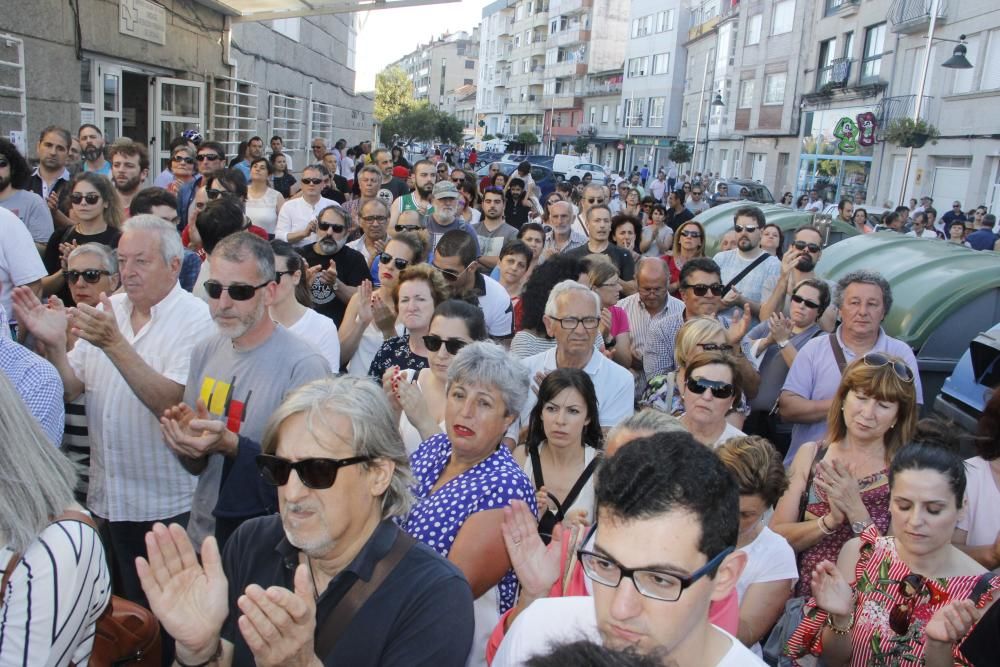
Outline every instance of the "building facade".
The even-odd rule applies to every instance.
[[[447,34],[425,45],[421,45],[388,67],[400,67],[413,83],[415,101],[427,101],[432,107],[443,108],[448,94],[463,86],[476,85],[480,45],[480,38],[477,27],[472,33],[463,31],[452,34]]]
[[[506,108],[507,88],[509,81],[509,61],[501,58],[511,44],[511,25],[515,10],[509,4],[509,0],[496,0],[483,8],[482,19],[479,28],[480,39],[478,80],[476,104],[477,128],[479,119],[484,122],[478,137],[493,136],[503,133]]]

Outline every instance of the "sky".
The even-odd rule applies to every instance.
[[[415,49],[421,43],[425,44],[446,32],[470,31],[481,21],[483,8],[491,0],[461,0],[457,2],[443,3],[419,7],[401,7],[361,13],[361,27],[357,38],[356,73],[356,91],[374,91],[376,74],[389,64]]]

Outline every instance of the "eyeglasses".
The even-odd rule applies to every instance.
[[[284,275],[293,275],[296,271],[288,270],[282,271],[278,269],[275,274],[275,282],[280,282]]]
[[[359,219],[367,223],[378,222],[383,223],[387,221],[389,217],[385,216],[373,215],[375,216],[361,216]]]
[[[592,330],[597,328],[600,323],[600,317],[590,316],[581,318],[575,317],[560,318],[550,317],[549,319],[559,323],[563,329],[570,330],[574,330],[582,323],[585,330]]]
[[[603,199],[605,198],[587,198],[586,201],[590,204],[603,204],[605,200]]]
[[[214,280],[208,280],[203,283],[206,294],[212,299],[219,299],[223,291],[227,291],[231,299],[235,301],[245,301],[253,298],[256,291],[268,285],[272,281],[268,281],[256,286],[241,284],[236,284],[225,286]]]
[[[913,382],[914,378],[913,372],[907,364],[900,360],[878,352],[872,352],[867,354],[863,358],[863,362],[865,366],[876,368],[891,365],[895,373],[899,379],[905,382]]]
[[[701,343],[697,345],[705,351],[712,351],[729,352],[733,350],[733,346],[730,344],[704,343]]]
[[[85,201],[88,204],[93,205],[97,203],[101,200],[101,195],[97,193],[89,193],[85,194],[77,193],[73,193],[70,197],[71,202],[77,205]]]
[[[197,162],[202,162],[207,160],[212,161],[222,160],[223,156],[214,153],[198,154],[196,158]]]
[[[690,231],[687,230],[680,232],[680,236],[690,238],[701,238],[701,232],[697,231]]]
[[[391,262],[395,264],[396,269],[401,271],[410,265],[410,261],[402,258],[394,257],[388,253],[383,252],[379,255],[379,259],[382,264],[388,264]]]
[[[913,616],[915,605],[913,600],[921,594],[925,587],[925,580],[921,575],[911,574],[899,581],[899,593],[904,598],[891,609],[889,616],[889,627],[898,635],[907,635]]]
[[[685,284],[680,287],[683,289],[691,289],[696,296],[703,297],[710,291],[715,296],[722,296],[725,287],[720,283],[715,283],[710,285],[702,284],[691,285]]]
[[[452,178],[450,179],[454,184],[459,185],[463,184],[465,180],[463,176],[458,178]]]
[[[794,293],[791,297],[792,302],[802,304],[811,309],[816,310],[820,309],[820,304],[810,300],[804,298]]]
[[[189,165],[193,165],[195,163],[195,159],[193,158],[181,155],[173,155],[172,160],[174,162],[182,162]]]
[[[339,234],[344,232],[346,228],[345,225],[337,223],[328,223],[320,221],[317,224],[319,231],[327,231],[331,229],[334,233]]]
[[[448,354],[455,356],[460,350],[468,344],[468,342],[460,339],[454,338],[444,339],[436,335],[426,335],[422,337],[425,346],[432,352],[438,352],[443,344]]]
[[[809,253],[816,254],[821,251],[821,247],[817,244],[813,243],[807,243],[803,241],[796,241],[792,244],[794,248],[801,251],[808,249]]]
[[[82,271],[70,270],[64,270],[62,273],[67,283],[71,285],[76,283],[81,276],[87,284],[95,284],[100,280],[102,275],[110,276],[112,274],[109,271],[96,269],[87,269]]]
[[[305,185],[319,185],[323,183],[325,179],[321,178],[302,178],[301,183]]]
[[[321,458],[311,458],[293,462],[280,457],[260,454],[255,459],[260,475],[266,484],[276,487],[286,485],[293,469],[296,473],[304,486],[311,489],[321,490],[330,488],[334,483],[340,468],[348,466],[371,461],[373,457],[365,456],[360,456],[341,459]]]
[[[442,268],[432,263],[431,266],[442,274],[443,277],[449,282],[454,282],[458,280],[468,269],[466,269],[460,272],[456,272],[452,270]]]
[[[734,224],[734,230],[738,233],[746,232],[749,233],[753,233],[757,231],[760,227],[757,225],[749,225],[743,226],[738,224]]]
[[[412,232],[421,230],[423,227],[419,225],[412,225],[396,224],[394,227],[395,231],[398,233],[406,231],[407,232]]]
[[[691,192],[692,196],[700,196],[702,193],[702,191],[694,191],[692,190]]]
[[[713,396],[718,399],[728,399],[735,395],[735,388],[732,384],[719,381],[714,381],[701,378],[688,377],[685,384],[688,390],[698,395],[703,395],[705,391],[710,390]]]
[[[230,194],[228,190],[211,188],[206,190],[206,195],[209,200],[213,200],[217,199],[222,196],[228,195]]]
[[[733,547],[727,547],[703,566],[687,577],[656,570],[627,568],[610,557],[585,550],[578,550],[577,554],[586,576],[596,583],[616,589],[624,578],[630,578],[637,591],[645,597],[661,601],[672,602],[679,600],[684,590],[693,585],[696,581],[715,569],[729,553],[733,552]]]

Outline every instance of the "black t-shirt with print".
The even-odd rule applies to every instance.
[[[362,254],[344,245],[335,255],[322,255],[316,252],[313,244],[298,250],[310,267],[320,265],[324,270],[328,268],[331,261],[335,262],[339,281],[347,286],[356,286],[369,277],[369,269]],[[313,308],[319,313],[331,318],[339,329],[343,319],[347,304],[340,300],[334,292],[332,287],[321,281],[317,275],[310,287]]]

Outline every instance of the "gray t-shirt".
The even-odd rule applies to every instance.
[[[509,241],[517,238],[518,230],[512,226],[504,222],[496,229],[491,231],[486,227],[485,222],[481,221],[471,226],[477,235],[482,257],[499,257],[500,252],[505,244]]]
[[[302,385],[330,374],[330,368],[324,356],[313,346],[277,324],[276,329],[268,340],[255,348],[243,351],[234,349],[231,339],[217,333],[197,346],[193,351],[184,398],[186,404],[193,407],[199,398],[204,401],[212,417],[226,422],[227,429],[260,445],[267,420],[289,392]],[[193,499],[188,533],[198,549],[205,537],[215,533],[215,519],[213,512],[217,505],[225,458],[222,454],[213,454],[200,475]],[[241,451],[240,457],[250,453]]]
[[[14,194],[6,199],[0,201],[0,205],[15,214],[25,224],[35,242],[44,244],[48,242],[54,230],[52,216],[47,204],[41,197],[33,192],[24,190],[14,190]]]

